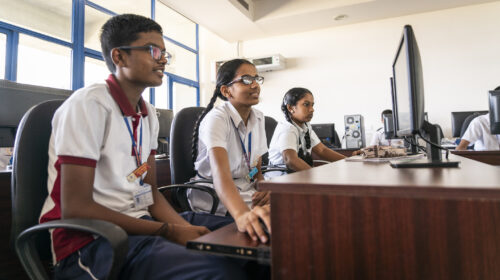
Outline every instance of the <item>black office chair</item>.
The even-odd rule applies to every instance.
[[[214,189],[197,183],[212,182],[209,180],[190,181],[190,179],[196,175],[194,168],[194,164],[192,160],[192,151],[193,133],[196,122],[199,116],[205,108],[203,107],[189,107],[183,109],[176,114],[172,123],[170,137],[170,161],[171,179],[172,185],[159,187],[160,192],[170,191],[173,205],[181,211],[192,211],[185,192],[189,189],[197,189],[208,193],[212,198],[212,205],[210,213],[215,214],[219,203],[219,199]]]
[[[63,228],[83,231],[101,236],[110,242],[113,252],[112,264],[107,279],[117,279],[128,250],[128,237],[124,230],[113,224],[105,221],[85,219],[64,219],[38,224],[40,212],[47,195],[47,184],[48,148],[51,131],[51,122],[53,114],[63,101],[59,100],[53,100],[36,105],[25,114],[19,125],[16,137],[13,159],[12,181],[11,185],[12,201],[12,216],[11,243],[15,242],[15,248],[18,256],[26,272],[31,279],[50,279],[42,263],[48,263],[51,258],[50,237],[47,230],[55,228]]]
[[[466,131],[473,119],[483,114],[479,113],[476,112],[466,117],[462,125],[460,132],[460,138],[462,138]]]
[[[158,141],[158,145],[157,154],[165,154],[168,158],[169,150],[169,142],[167,138],[171,137],[170,136],[170,131],[172,123],[173,117],[173,111],[166,109],[156,109],[157,117],[158,115],[159,126]]]
[[[265,116],[265,129],[267,141],[267,147],[269,147],[274,132],[277,125],[277,121],[273,118],[268,116]],[[269,163],[269,155],[270,154],[266,153],[262,156],[262,166],[267,166]]]

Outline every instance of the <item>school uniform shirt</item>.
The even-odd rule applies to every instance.
[[[384,130],[383,128],[379,128],[373,135],[370,144],[370,146],[375,145],[389,146],[398,147],[404,147],[404,143],[403,140],[399,139],[386,139],[385,135]]]
[[[253,108],[251,110],[246,127],[240,115],[230,102],[227,101],[222,104],[212,109],[205,117],[202,121],[199,128],[198,147],[198,154],[195,166],[198,175],[192,179],[212,179],[213,175],[211,171],[209,156],[210,149],[217,147],[221,147],[227,151],[231,174],[235,184],[242,198],[247,205],[251,206],[251,198],[255,190],[255,183],[248,182],[245,177],[249,173],[249,169],[243,153],[242,142],[247,153],[249,152],[250,132],[251,134],[251,154],[249,159],[251,167],[256,166],[260,157],[267,152],[267,143],[265,131],[265,123],[263,113]],[[188,192],[188,198],[194,211],[200,211],[209,212],[212,204],[212,200],[210,196],[204,192],[192,190]],[[220,202],[216,214],[221,215],[225,215],[227,211],[226,207]],[[210,183],[209,187],[214,187]]]
[[[297,125],[295,122],[291,123],[286,121],[282,121],[278,123],[270,143],[269,156],[269,161],[271,165],[285,165],[282,152],[288,149],[292,149],[298,153],[300,148],[299,141],[302,148],[305,153],[312,153],[312,148],[319,144],[321,142],[309,123],[306,123],[301,126]],[[309,131],[311,143],[311,147],[307,150],[306,145],[305,136],[307,131]]]
[[[474,144],[474,150],[478,151],[487,150],[500,150],[500,135],[492,135],[490,129],[489,113],[484,115],[481,115],[473,119],[469,125],[466,131],[462,137],[462,139],[466,140],[472,144]]]
[[[138,114],[131,106],[126,96],[112,74],[105,83],[100,83],[89,86],[76,91],[67,99],[55,113],[52,122],[52,132],[49,144],[48,189],[49,195],[44,204],[40,217],[40,223],[61,218],[61,164],[74,164],[95,168],[95,173],[93,187],[93,199],[98,203],[115,211],[137,218],[146,215],[150,215],[147,208],[136,209],[134,205],[133,192],[142,189],[138,179],[130,183],[126,178],[137,166],[135,155],[132,146],[132,138],[125,122],[127,121],[139,146],[142,133],[142,145],[141,162],[146,162],[150,154],[155,154],[159,127],[157,118],[153,106],[141,99]],[[56,229],[51,232],[53,254],[55,261],[59,261],[94,240],[93,236],[85,233],[67,231],[63,229]]]

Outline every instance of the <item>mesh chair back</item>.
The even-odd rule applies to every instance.
[[[182,184],[186,182],[195,175],[194,164],[192,160],[192,153],[193,133],[196,122],[199,116],[205,108],[203,107],[189,107],[183,109],[176,114],[172,123],[170,138],[170,158],[171,178],[172,184]]]
[[[272,137],[275,129],[277,125],[277,121],[273,118],[268,116],[265,116],[265,129],[267,141],[267,147],[269,148]],[[262,166],[267,166],[269,163],[269,155],[270,154],[266,153],[262,156]]]
[[[33,107],[25,114],[18,127],[13,157],[13,165],[11,186],[12,200],[12,215],[11,244],[13,244],[18,235],[24,230],[34,225],[38,224],[38,219],[44,202],[47,196],[47,185],[48,149],[51,132],[51,121],[54,113],[58,107],[62,104],[63,100],[54,100],[41,103]],[[41,259],[49,259],[51,255],[50,244],[50,238],[48,232],[45,234],[40,234],[36,241]]]

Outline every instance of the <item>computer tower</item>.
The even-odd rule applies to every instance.
[[[365,142],[364,121],[362,115],[357,114],[357,115],[344,115],[345,131],[345,138],[346,148],[361,148],[365,147]]]

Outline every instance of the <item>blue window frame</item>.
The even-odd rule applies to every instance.
[[[6,48],[5,71],[5,79],[13,81],[17,81],[17,63],[19,40],[19,34],[26,34],[37,38],[72,48],[71,67],[71,87],[74,91],[84,86],[84,70],[86,57],[103,60],[101,51],[84,47],[85,15],[85,7],[90,7],[106,14],[111,15],[116,15],[113,11],[107,9],[99,5],[87,0],[72,0],[72,15],[71,42],[66,41],[28,29],[4,22],[0,18],[0,33],[5,33],[7,40]],[[169,109],[173,109],[173,92],[174,82],[196,88],[196,105],[200,106],[199,71],[199,33],[198,24],[195,24],[196,30],[196,49],[192,48],[164,35],[164,39],[196,55],[196,80],[191,79],[166,72],[168,87],[168,105]],[[155,102],[155,88],[150,88],[150,101],[154,106]],[[154,18],[156,0],[151,0],[151,18]]]

